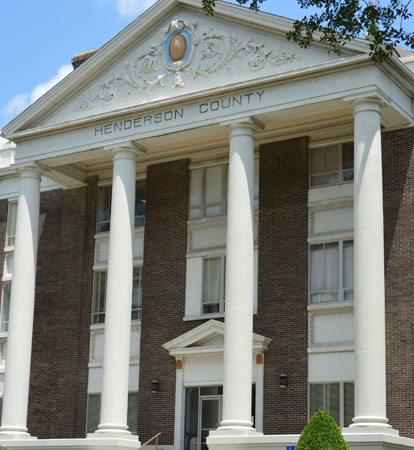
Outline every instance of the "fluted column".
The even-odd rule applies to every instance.
[[[255,433],[251,419],[252,357],[254,274],[254,138],[257,124],[250,118],[246,118],[238,122],[226,124],[230,131],[230,143],[228,191],[226,266],[225,317],[224,362],[223,419],[216,433],[245,434]]]
[[[110,150],[114,155],[109,247],[107,281],[104,343],[103,384],[101,403],[101,412],[99,429],[95,433],[95,437],[123,437],[136,438],[128,431],[127,420],[128,388],[130,348],[131,314],[133,263],[133,239],[136,169],[136,159],[137,153],[134,147],[124,144]]]
[[[27,428],[27,417],[30,373],[33,321],[38,240],[41,171],[35,167],[19,169],[20,192],[18,202],[14,257],[14,265],[11,292],[7,348],[7,356],[2,414],[0,432],[4,439],[20,439],[30,437]]]
[[[369,429],[390,428],[386,414],[386,376],[385,353],[385,305],[384,282],[384,252],[382,174],[381,123],[381,104],[379,100],[365,98],[354,101],[354,136],[355,158],[354,197],[354,256],[355,340],[356,371],[355,382],[355,415],[351,429],[355,431],[369,431]]]

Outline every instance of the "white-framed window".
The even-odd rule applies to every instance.
[[[96,393],[94,394],[88,394],[87,419],[87,426],[86,424],[87,433],[94,433],[97,429],[100,422],[101,400],[101,393]],[[132,434],[137,434],[137,427],[138,405],[138,392],[128,392],[128,399],[127,423],[129,430]]]
[[[106,270],[94,272],[94,283],[92,309],[92,324],[103,324],[105,321],[106,293],[107,274]],[[133,269],[132,301],[131,316],[131,320],[141,320],[142,304],[142,266],[138,266]]]
[[[17,201],[10,201],[8,205],[7,231],[6,247],[14,246],[15,244],[16,225],[17,213]]]
[[[353,143],[344,143],[342,144],[310,149],[310,186],[313,187],[336,184],[340,184],[353,181],[354,175],[354,148]]]
[[[227,211],[227,192],[228,164],[222,164],[207,167],[192,169],[190,172],[190,188],[189,211],[189,216],[190,220],[210,217],[214,217],[226,215]],[[259,159],[255,159],[254,164],[254,209],[258,211],[259,179]]]
[[[203,286],[202,309],[202,315],[213,313],[224,313],[225,307],[225,266],[226,256],[217,256],[219,257],[203,258]]]
[[[0,332],[8,332],[9,313],[10,307],[11,281],[3,281],[2,296],[1,307]]]
[[[312,304],[328,302],[333,302],[353,300],[353,287],[354,283],[353,276],[354,253],[352,240],[343,240],[339,241],[315,244],[310,245],[309,259],[310,263],[309,296],[309,303]]]
[[[347,427],[352,423],[354,415],[354,382],[341,382],[339,383],[309,384],[309,420],[317,411],[322,410],[331,414],[340,428]]]
[[[112,186],[103,186],[98,189],[97,221],[96,229],[97,233],[109,231],[110,227],[111,205]],[[146,201],[146,180],[136,180],[135,205],[135,210],[134,227],[140,227],[145,225]]]

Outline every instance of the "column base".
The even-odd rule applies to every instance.
[[[0,436],[1,440],[32,440],[37,439],[37,437],[33,437],[28,433],[28,429],[24,427],[9,427],[5,426],[7,427],[0,427]]]
[[[108,431],[98,430],[93,433],[88,433],[87,436],[88,439],[119,439],[128,440],[136,442],[138,442],[140,446],[140,444],[138,435],[131,434],[130,432],[110,431]]]
[[[399,430],[393,429],[390,425],[386,424],[362,423],[352,424],[351,423],[350,427],[342,428],[342,433],[353,434],[363,434],[367,433],[372,434],[384,434],[394,436],[399,436]]]
[[[210,432],[209,436],[214,437],[224,437],[235,436],[233,437],[242,436],[260,436],[264,433],[259,432],[254,428],[250,425],[243,425],[237,424],[233,422],[229,422],[227,423],[223,421],[220,427],[215,430]]]

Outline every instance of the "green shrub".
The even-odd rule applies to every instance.
[[[7,447],[1,446],[0,445],[0,450],[9,450]]]
[[[297,445],[296,450],[350,450],[332,416],[328,413],[323,411],[317,411],[311,419],[305,428],[302,432]]]

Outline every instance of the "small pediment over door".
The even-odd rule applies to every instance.
[[[210,320],[164,344],[163,347],[173,356],[179,356],[192,355],[206,353],[222,353],[224,350],[224,331],[225,327],[224,323],[214,320]],[[272,339],[253,333],[253,351],[266,351]]]

